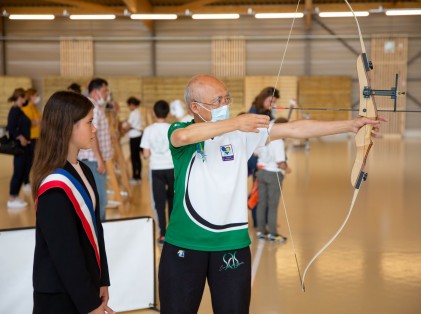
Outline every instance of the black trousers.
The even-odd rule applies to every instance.
[[[35,150],[37,139],[31,139],[31,141],[29,145],[29,166],[27,170],[26,168],[26,173],[24,174],[24,178],[23,182],[24,184],[28,184],[30,181],[30,172],[33,162]]]
[[[160,236],[165,236],[167,223],[165,208],[168,203],[168,217],[170,217],[172,210],[173,206],[174,192],[174,169],[165,169],[161,170],[151,170],[151,184],[153,200],[153,206],[157,216],[158,220],[158,225],[160,232]]]
[[[15,197],[19,195],[20,188],[24,182],[25,176],[29,176],[31,165],[32,160],[31,155],[31,151],[29,146],[24,147],[24,153],[20,155],[15,155],[13,159],[13,172],[10,183],[10,195]]]
[[[73,303],[68,294],[64,293],[40,293],[34,292],[33,297],[34,301],[33,314],[79,314],[79,312]]]
[[[161,308],[161,314],[197,314],[207,278],[211,294],[213,313],[218,314],[248,314],[251,294],[251,256],[249,247],[234,250],[213,252],[195,251],[174,246],[168,243],[164,243],[159,266],[159,293]]]
[[[133,138],[130,138],[130,152],[132,167],[132,178],[134,179],[141,180],[142,164],[140,154],[141,149],[140,148],[141,136]]]

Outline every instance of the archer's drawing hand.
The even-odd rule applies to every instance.
[[[253,132],[257,133],[259,132],[258,128],[268,128],[270,120],[268,116],[264,115],[256,114],[243,114],[241,115],[234,118],[234,119],[238,124],[238,130],[245,132]]]

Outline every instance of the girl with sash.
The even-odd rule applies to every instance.
[[[64,313],[90,313],[94,314],[115,313],[108,305],[108,287],[110,283],[102,227],[99,215],[99,199],[93,175],[86,165],[76,159],[80,149],[90,149],[95,136],[96,130],[92,123],[93,117],[93,104],[82,95],[73,92],[61,91],[52,95],[45,106],[42,119],[40,138],[36,147],[35,158],[33,167],[32,192],[35,199],[36,215],[36,241],[33,272],[34,302],[33,314]]]

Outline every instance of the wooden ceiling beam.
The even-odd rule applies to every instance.
[[[128,10],[132,13],[151,13],[153,10],[152,6],[149,0],[123,0],[124,4],[126,5]]]
[[[313,8],[313,4],[312,0],[305,0],[305,12],[307,13],[305,16],[305,18],[306,30],[309,31],[311,30],[312,17],[314,9]]]
[[[149,0],[123,0],[123,1],[127,7],[128,10],[132,13],[153,13],[153,9],[151,4]],[[154,28],[154,22],[151,20],[142,20],[141,22],[152,32]]]
[[[185,4],[181,6],[177,6],[177,10],[182,11],[188,10],[193,11],[196,9],[205,7],[206,5],[211,4],[218,1],[219,0],[197,0]]]
[[[49,2],[54,3],[66,5],[77,8],[87,11],[87,13],[91,13],[92,11],[99,14],[100,13],[110,13],[115,10],[111,7],[106,6],[88,2],[75,0],[49,0]]]

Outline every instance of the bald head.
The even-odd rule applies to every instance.
[[[227,93],[227,89],[222,81],[211,75],[205,74],[199,74],[201,75],[194,76],[188,83],[185,90],[185,103],[189,106],[192,101],[202,101],[206,102],[213,98],[220,95],[224,95]]]

